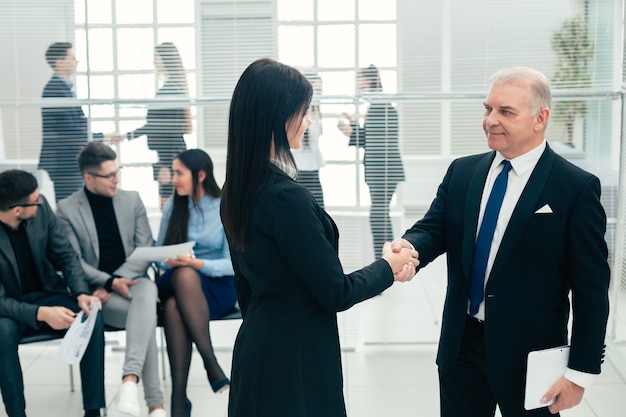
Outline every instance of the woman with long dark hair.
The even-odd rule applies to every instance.
[[[148,109],[145,125],[127,134],[129,140],[145,135],[147,135],[148,148],[158,153],[158,161],[153,166],[154,179],[158,182],[161,201],[161,210],[173,191],[170,168],[175,155],[187,148],[184,135],[192,132],[191,113],[189,107],[182,105],[158,105]],[[154,63],[157,75],[164,80],[156,95],[155,99],[182,98],[189,98],[189,92],[185,70],[178,50],[172,42],[165,42],[155,46]]]
[[[269,59],[261,59],[251,64],[243,73],[234,91],[230,108],[226,176],[222,201],[222,216],[235,272],[235,285],[243,319],[234,347],[229,402],[229,417],[301,417],[310,416],[345,417],[340,352],[336,313],[381,292],[397,280],[407,280],[414,276],[417,252],[409,250],[392,254],[389,244],[383,258],[362,269],[346,275],[338,258],[338,233],[336,225],[306,188],[296,182],[297,170],[290,150],[301,147],[304,132],[310,122],[307,113],[313,92],[310,82],[296,69]]]
[[[236,300],[233,284],[233,270],[223,227],[219,215],[220,197],[221,191],[214,178],[212,162],[208,154],[198,149],[189,149],[177,155],[172,163],[174,194],[164,207],[157,245],[164,245],[195,241],[192,253],[179,255],[173,259],[168,259],[162,267],[167,269],[157,282],[160,299],[163,305],[164,323],[172,380],[171,417],[188,416],[191,410],[191,402],[185,397],[193,343],[201,356],[213,392],[220,392],[228,388],[230,382],[218,363],[213,350],[209,330],[209,319],[221,317],[235,306]]]

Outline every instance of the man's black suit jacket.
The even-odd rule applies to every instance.
[[[484,331],[490,382],[519,392],[524,383],[526,360],[529,351],[568,344],[569,296],[571,292],[573,318],[569,368],[592,374],[599,374],[608,314],[609,267],[607,260],[608,253],[605,241],[606,217],[600,202],[600,184],[598,179],[557,155],[547,146],[536,166],[514,210],[498,251],[486,286]],[[445,371],[453,366],[459,354],[466,316],[471,268],[480,206],[485,180],[495,153],[489,153],[461,158],[451,164],[425,217],[414,225],[404,236],[418,250],[422,268],[443,253],[447,253],[448,283],[437,362],[441,370]],[[552,209],[552,213],[535,213],[546,204]]]
[[[42,144],[38,168],[47,171],[55,186],[56,200],[61,200],[80,188],[82,184],[82,176],[77,166],[76,158],[81,149],[89,142],[89,123],[80,105],[70,107],[42,107]],[[59,75],[55,73],[47,83],[42,94],[42,98],[60,98],[75,99],[75,95],[71,89],[70,84]],[[93,133],[92,138],[102,140],[105,136],[101,133]]]
[[[35,217],[26,221],[26,232],[36,269],[45,291],[68,294],[68,290],[71,295],[89,294],[84,273],[77,254],[72,247],[68,238],[68,229],[58,220],[43,196],[44,203],[38,208]],[[36,319],[37,305],[26,303],[19,300],[21,293],[21,285],[17,261],[10,241],[4,229],[0,227],[0,317],[9,317],[34,329],[38,329],[41,325]],[[61,271],[62,275],[56,272]]]

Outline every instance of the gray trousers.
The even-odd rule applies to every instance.
[[[111,297],[103,306],[103,315],[104,323],[108,326],[126,329],[126,348],[123,369],[123,376],[131,374],[139,377],[142,381],[144,389],[144,397],[148,407],[164,404],[164,398],[160,384],[158,365],[158,352],[156,342],[156,326],[157,322],[156,307],[158,298],[156,285],[150,280],[146,278],[136,278],[137,284],[130,287],[131,299],[127,299],[114,292]]]

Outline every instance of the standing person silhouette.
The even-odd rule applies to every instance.
[[[234,347],[229,410],[229,417],[303,417],[307,416],[346,417],[336,313],[374,296],[393,284],[394,280],[404,281],[412,278],[417,264],[415,251],[392,252],[388,243],[383,257],[362,269],[346,275],[338,258],[338,229],[334,222],[305,188],[294,180],[296,169],[290,149],[298,149],[310,120],[307,113],[313,92],[310,82],[296,69],[269,59],[262,59],[252,63],[241,75],[234,92],[230,108],[226,174],[221,211],[235,274],[235,285],[243,319]]]
[[[390,204],[398,183],[405,180],[404,169],[399,149],[399,138],[398,113],[391,103],[378,101],[374,95],[383,91],[379,70],[373,65],[360,70],[357,76],[357,87],[360,92],[369,94],[372,101],[365,117],[365,122],[362,128],[352,116],[344,114],[350,123],[337,126],[342,133],[350,138],[349,146],[356,146],[364,148],[364,157],[363,162],[365,173],[365,181],[369,188],[371,201],[370,218],[370,223],[373,239],[374,255],[377,259],[380,256],[384,242],[393,240],[393,232],[390,214]]]
[[[188,148],[183,136],[192,132],[191,113],[189,107],[181,105],[166,105],[160,104],[148,109],[145,125],[133,131],[127,133],[126,137],[130,140],[147,134],[148,148],[158,153],[158,160],[153,166],[154,179],[158,182],[161,210],[168,198],[172,196],[173,191],[171,167],[174,156]],[[178,50],[172,42],[165,42],[155,46],[154,62],[157,75],[164,80],[156,95],[156,99],[189,98],[189,93],[185,70]]]
[[[324,209],[324,199],[322,186],[320,181],[319,170],[325,164],[320,147],[320,137],[323,133],[322,124],[322,117],[319,104],[315,97],[322,93],[322,80],[318,74],[310,74],[306,77],[312,84],[314,92],[313,100],[308,113],[311,122],[304,134],[301,149],[292,149],[292,153],[298,169],[298,175],[296,180],[311,192],[320,206]]]
[[[38,169],[46,170],[53,183],[57,202],[67,197],[82,186],[83,182],[82,175],[76,167],[76,158],[80,151],[90,140],[89,125],[81,106],[65,107],[46,107],[42,107],[42,145],[39,160]],[[59,98],[76,99],[73,89],[72,77],[76,72],[77,62],[73,45],[68,42],[57,42],[49,46],[45,54],[46,60],[54,72],[44,89],[42,95],[44,99]],[[117,142],[123,138],[120,134],[114,133],[104,134],[91,132],[91,139],[100,141]]]

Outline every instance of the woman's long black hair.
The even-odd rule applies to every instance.
[[[173,208],[167,229],[163,244],[174,244],[186,242],[188,238],[188,229],[190,213],[188,206],[188,198],[191,198],[196,209],[201,210],[199,204],[200,186],[208,196],[217,197],[221,196],[221,190],[215,179],[213,171],[213,162],[207,153],[199,149],[189,149],[178,154],[175,158],[187,168],[191,171],[193,183],[191,196],[181,196],[175,191],[173,197]],[[205,172],[205,178],[203,182],[199,184],[199,171]]]
[[[242,74],[235,88],[230,107],[226,171],[226,178],[222,200],[222,219],[229,242],[236,249],[245,249],[247,227],[253,201],[269,166],[270,155],[273,147],[274,158],[288,165],[296,166],[287,140],[286,125],[299,122],[308,109],[313,93],[312,84],[296,69],[273,60],[265,58],[253,62]]]

